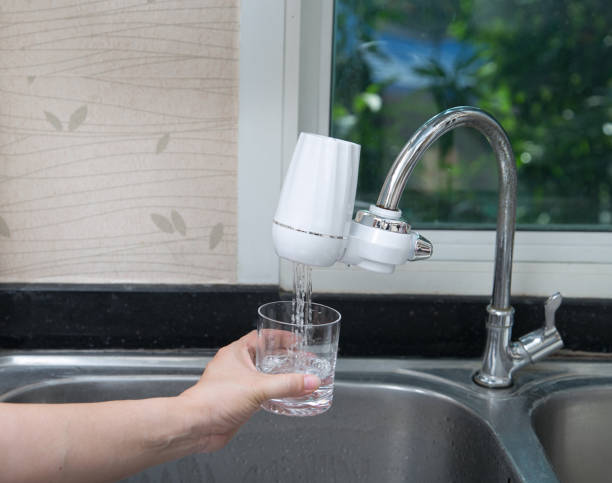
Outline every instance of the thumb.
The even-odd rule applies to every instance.
[[[293,397],[303,396],[312,392],[318,388],[321,383],[320,379],[316,375],[306,374],[279,374],[275,375],[265,375],[262,381],[262,394],[266,400],[274,398]]]

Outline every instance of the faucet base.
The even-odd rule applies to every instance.
[[[487,324],[487,336],[481,369],[473,378],[474,382],[484,387],[491,388],[504,388],[512,385],[512,373],[522,362],[523,358],[521,353],[511,343],[511,336],[514,319],[514,309],[510,306],[502,309],[496,308],[490,304],[487,308],[488,315]]]
[[[483,387],[490,388],[506,388],[512,386],[512,381],[511,377],[502,377],[483,374],[480,371],[474,375],[473,380],[475,383]]]

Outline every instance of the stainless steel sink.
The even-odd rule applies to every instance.
[[[612,381],[602,390],[587,374],[592,364],[548,362],[522,372],[513,388],[502,390],[491,390],[474,385],[471,378],[478,366],[478,361],[377,359],[339,359],[334,404],[329,412],[313,418],[294,418],[272,415],[261,411],[252,418],[226,448],[213,454],[192,456],[150,469],[125,481],[138,483],[171,482],[298,482],[302,481],[363,482],[557,482],[554,470],[566,481],[595,481],[584,478],[570,479],[586,470],[568,457],[590,436],[584,425],[592,424],[601,431],[589,431],[599,436],[592,448],[610,441],[612,419],[606,402],[612,397]],[[0,358],[0,401],[60,403],[142,398],[177,394],[194,383],[209,359],[210,353],[41,353],[7,354]],[[586,412],[594,416],[571,423],[571,414]],[[575,397],[584,393],[575,384],[583,384],[589,389],[582,399]],[[577,442],[559,444],[559,438],[569,438]],[[566,460],[571,462],[572,470],[562,466]]]
[[[560,480],[569,483],[577,482],[604,483],[612,481],[612,472],[609,467],[612,456],[612,379],[578,379],[573,381],[563,381],[558,384],[557,390],[539,403],[533,412],[533,422],[535,430]],[[571,386],[567,390],[564,386]]]
[[[172,478],[168,481],[209,481],[203,475],[214,475],[214,481],[347,481],[403,481],[408,474],[415,481],[507,481],[516,477],[489,427],[466,408],[438,394],[416,390],[406,386],[349,381],[340,377],[337,383],[333,409],[320,417],[305,419],[274,416],[261,411],[244,427],[237,438],[225,449],[213,455],[202,455],[146,472],[146,476],[132,478],[126,481],[167,481],[163,473]],[[12,393],[4,400],[14,402],[87,402],[108,399],[130,399],[177,394],[197,381],[196,377],[96,376],[74,378],[31,386]],[[204,479],[195,478],[199,473]]]

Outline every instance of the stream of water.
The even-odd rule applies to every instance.
[[[311,266],[299,263],[294,263],[293,297],[292,302],[292,322],[300,327],[310,324],[312,320],[311,309],[312,291]]]

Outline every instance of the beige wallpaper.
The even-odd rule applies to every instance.
[[[1,0],[0,13],[0,282],[151,283],[208,283],[236,281],[237,142],[239,0]]]

